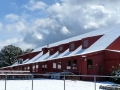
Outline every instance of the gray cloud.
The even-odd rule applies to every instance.
[[[61,0],[61,3],[54,3],[53,5],[49,6],[48,6],[44,3],[40,2],[34,2],[34,0],[30,0],[32,1],[27,5],[26,5],[34,14],[34,10],[39,8],[40,9],[44,8],[44,13],[46,14],[47,12],[47,17],[41,18],[42,17],[38,18],[38,17],[33,19],[32,16],[27,18],[26,21],[24,20],[25,23],[23,23],[24,28],[21,27],[20,25],[19,30],[20,34],[24,33],[23,37],[23,41],[31,45],[31,44],[37,48],[43,45],[49,44],[54,42],[72,37],[78,35],[95,30],[106,26],[110,26],[114,24],[120,23],[120,11],[119,0],[117,0],[113,2],[113,0],[104,0],[106,1],[100,0]],[[39,5],[38,4],[42,3],[40,4],[44,6],[39,7]],[[37,4],[38,5],[37,7],[33,6]],[[29,18],[29,22],[27,21]],[[21,28],[21,32],[20,30],[20,26]],[[39,9],[38,11],[35,12],[39,12]],[[28,24],[25,24],[26,23]]]
[[[114,8],[116,7],[110,8],[108,7],[112,6],[118,2],[110,2],[111,0],[104,1],[107,3],[102,3],[102,1],[95,1],[97,0],[90,2],[92,1],[88,0],[86,2],[83,0],[62,0],[62,2],[60,3],[56,3],[51,6],[49,6],[46,10],[47,14],[48,12],[48,17],[46,18],[40,18],[35,20],[34,22],[34,26],[36,30],[33,30],[32,33],[27,32],[27,33],[24,39],[25,42],[32,43],[36,44],[36,47],[58,41],[64,39],[81,34],[106,26],[118,23],[120,22],[120,19],[117,20],[117,19],[119,16],[120,15],[115,15],[118,11],[120,8]],[[35,31],[36,31],[42,35],[42,37],[43,38],[39,39],[35,37],[34,36]],[[62,33],[63,29],[63,27],[64,27],[70,32],[66,34]],[[114,15],[116,16],[118,17],[114,17]],[[29,37],[30,39],[27,38]],[[116,11],[114,11],[115,9]]]

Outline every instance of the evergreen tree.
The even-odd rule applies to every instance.
[[[0,56],[0,62],[1,66],[7,66],[11,65],[17,61],[17,58],[18,56],[23,54],[23,52],[21,48],[13,46],[14,45],[10,45],[6,46],[1,49]]]
[[[34,49],[31,49],[29,48],[25,50],[24,53],[24,54],[32,52]]]

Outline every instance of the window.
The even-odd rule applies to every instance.
[[[62,51],[63,50],[63,46],[60,46],[59,50]]]
[[[84,47],[88,47],[88,40],[84,40]]]
[[[42,66],[42,71],[46,71],[47,69],[47,62],[45,62]]]
[[[50,51],[53,52],[53,48],[51,48]]]
[[[33,65],[32,68],[32,72],[35,72],[35,65]]]
[[[69,59],[67,62],[67,69],[71,69],[71,61]]]
[[[18,59],[18,64],[22,64],[23,63],[23,59],[21,58]]]
[[[30,69],[29,65],[27,68],[28,72]]]
[[[56,69],[56,62],[53,62],[53,68]]]
[[[93,67],[93,61],[90,59],[88,59],[87,62],[87,69],[92,69]]]
[[[50,49],[50,54],[53,54],[53,48]]]
[[[38,64],[36,64],[36,72],[38,72]]]
[[[46,66],[42,65],[42,71],[44,71],[44,67]]]
[[[58,69],[61,69],[61,62],[58,62]]]
[[[73,60],[73,69],[77,69],[77,60]]]
[[[47,69],[47,62],[45,65],[45,72]]]
[[[26,67],[24,67],[25,72],[26,71]]]
[[[73,43],[70,45],[70,49],[73,50],[74,50],[74,44]]]

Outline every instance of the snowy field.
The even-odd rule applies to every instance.
[[[33,90],[64,90],[64,81],[62,80],[44,79],[36,79],[38,80],[34,80],[33,83],[34,83]],[[65,90],[95,90],[94,87],[95,83],[94,85],[94,82],[79,81],[75,81],[67,80],[65,82],[66,88],[65,86]],[[30,80],[7,80],[7,84],[6,82],[7,85],[6,90],[32,90],[32,81]],[[96,85],[96,90],[102,90],[98,88],[100,87],[98,86],[102,85],[105,85],[114,84],[110,82],[97,82]],[[4,80],[0,80],[0,90],[5,90],[5,82]]]

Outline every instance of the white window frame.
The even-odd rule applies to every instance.
[[[56,69],[56,62],[53,62],[53,68]]]

